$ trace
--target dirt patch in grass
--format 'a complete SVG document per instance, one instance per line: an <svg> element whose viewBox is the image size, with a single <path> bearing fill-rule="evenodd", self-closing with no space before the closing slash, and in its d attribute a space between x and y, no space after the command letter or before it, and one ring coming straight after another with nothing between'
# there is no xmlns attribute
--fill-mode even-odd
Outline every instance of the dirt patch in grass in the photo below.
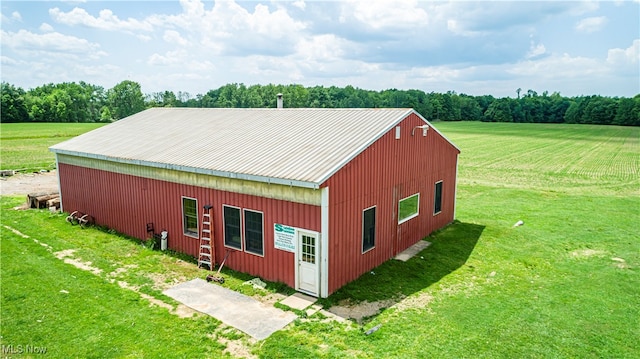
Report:
<svg viewBox="0 0 640 359"><path fill-rule="evenodd" d="M199 312L182 304L178 304L175 308L170 304L164 302L154 297L141 292L140 292L138 287L130 285L126 282L122 281L117 281L117 284L122 288L136 292L139 295L143 298L149 301L151 306L155 305L167 309L171 313L178 316L183 318L187 318L192 317Z"/></svg>
<svg viewBox="0 0 640 359"><path fill-rule="evenodd" d="M579 258L587 258L597 256L601 256L605 255L605 252L600 250L586 249L582 249L578 250L575 250L570 253L572 257Z"/></svg>
<svg viewBox="0 0 640 359"><path fill-rule="evenodd" d="M188 280L186 277L182 276L175 278L170 275L159 273L147 273L145 276L150 279L154 282L153 288L157 290L162 291L166 290L180 283L184 282Z"/></svg>
<svg viewBox="0 0 640 359"><path fill-rule="evenodd" d="M116 277L131 269L139 268L134 264L130 264L116 269L106 275L107 279L112 283L116 283L122 288L136 292L139 295L150 302L150 305L158 306L166 309L171 313L183 318L193 317L197 313L197 311L182 304L178 304L174 309L174 306L147 294L140 292L139 288L124 281L120 281L116 280ZM62 260L66 263L71 264L78 268L92 273L99 276L102 272L100 268L93 267L91 262L84 262L77 258L72 257L76 251L75 249L68 249L62 251L54 252L55 257ZM160 275L151 275L151 277L157 285L159 281L166 286L165 277Z"/></svg>
<svg viewBox="0 0 640 359"><path fill-rule="evenodd" d="M53 253L58 259L62 260L66 263L73 265L78 268L84 270L91 272L96 275L100 275L102 273L102 269L97 268L92 266L92 262L83 262L79 259L72 257L76 250L72 249L69 249L61 251L55 252Z"/></svg>
<svg viewBox="0 0 640 359"><path fill-rule="evenodd" d="M432 294L422 292L417 295L412 295L403 299L393 306L395 308L401 311L411 309L422 309L427 308L433 299Z"/></svg>
<svg viewBox="0 0 640 359"><path fill-rule="evenodd" d="M378 315L383 309L392 308L401 311L412 309L423 309L427 308L433 299L432 295L428 293L421 293L406 297L402 297L398 299L381 300L381 301L353 303L349 300L343 300L337 305L331 307L326 311L341 318L354 320L361 325L368 318Z"/></svg>
<svg viewBox="0 0 640 359"><path fill-rule="evenodd" d="M358 303L353 303L349 300L344 300L328 309L328 312L343 318L355 320L356 322L361 323L367 318L379 314L382 309L388 308L397 303L397 301L391 300L386 300L370 302L366 301Z"/></svg>
<svg viewBox="0 0 640 359"><path fill-rule="evenodd" d="M217 341L226 346L226 349L222 352L230 354L233 357L252 359L257 359L258 357L252 353L248 346L247 346L240 340L233 340L218 336Z"/></svg>
<svg viewBox="0 0 640 359"><path fill-rule="evenodd" d="M120 267L115 270L114 271L107 274L107 277L114 278L126 272L130 269L133 269L138 268L138 265L134 264L128 264L130 265L125 265L122 267Z"/></svg>
<svg viewBox="0 0 640 359"><path fill-rule="evenodd" d="M18 174L8 177L0 177L0 194L5 195L16 195L43 192L56 192L59 190L57 172L55 171Z"/></svg>
<svg viewBox="0 0 640 359"><path fill-rule="evenodd" d="M623 259L618 257L614 257L610 259L615 262L615 266L618 268L623 269L627 269L631 267L626 263L627 262Z"/></svg>

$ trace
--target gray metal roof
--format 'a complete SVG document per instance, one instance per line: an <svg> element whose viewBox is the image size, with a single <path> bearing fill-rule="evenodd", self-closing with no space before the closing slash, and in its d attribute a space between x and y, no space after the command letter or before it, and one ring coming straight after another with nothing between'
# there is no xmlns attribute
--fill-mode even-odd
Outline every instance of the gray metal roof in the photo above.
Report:
<svg viewBox="0 0 640 359"><path fill-rule="evenodd" d="M347 163L411 113L413 109L311 109L289 108L280 109L152 108L50 147L51 151L57 153L213 175L306 187L316 188Z"/></svg>

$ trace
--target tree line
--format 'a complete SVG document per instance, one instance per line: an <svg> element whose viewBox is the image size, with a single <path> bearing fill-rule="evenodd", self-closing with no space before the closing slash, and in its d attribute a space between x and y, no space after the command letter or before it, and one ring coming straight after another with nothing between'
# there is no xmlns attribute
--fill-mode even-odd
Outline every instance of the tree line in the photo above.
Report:
<svg viewBox="0 0 640 359"><path fill-rule="evenodd" d="M472 96L451 91L445 93L425 92L421 90L404 90L390 89L379 91L366 90L352 87L285 85L260 85L228 84L202 94L192 96L188 93L167 91L143 94L140 86L137 82L126 80L109 89L83 82L48 84L26 91L9 83L1 82L1 122L112 122L152 107L239 108L276 108L276 94L283 93L285 107L296 108L413 108L429 121L462 121L553 123L568 123L640 126L640 94L630 98L593 95L589 96L565 97L556 92L550 94L546 91L540 94L532 90L524 92L520 89L515 90L516 97L496 98L490 95Z"/></svg>

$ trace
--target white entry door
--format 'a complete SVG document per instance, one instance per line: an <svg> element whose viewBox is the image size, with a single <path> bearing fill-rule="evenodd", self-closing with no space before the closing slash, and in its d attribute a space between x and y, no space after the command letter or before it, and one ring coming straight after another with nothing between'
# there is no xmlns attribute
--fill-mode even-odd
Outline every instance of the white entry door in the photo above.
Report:
<svg viewBox="0 0 640 359"><path fill-rule="evenodd" d="M297 259L298 263L297 269L298 273L298 284L296 289L307 293L311 295L318 296L319 292L319 266L320 262L318 246L318 235L310 232L298 231Z"/></svg>

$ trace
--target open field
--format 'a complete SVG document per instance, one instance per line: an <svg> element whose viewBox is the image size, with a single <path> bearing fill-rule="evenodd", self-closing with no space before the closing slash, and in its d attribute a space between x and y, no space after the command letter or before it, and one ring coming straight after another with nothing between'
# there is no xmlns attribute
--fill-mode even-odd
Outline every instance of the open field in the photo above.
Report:
<svg viewBox="0 0 640 359"><path fill-rule="evenodd" d="M469 122L463 124L442 122L437 124L438 128L461 148L459 175L461 184L481 184L490 186L545 190L561 192L590 194L597 193L605 195L617 194L621 195L640 194L640 129L635 127L580 125L530 124L516 124Z"/></svg>
<svg viewBox="0 0 640 359"><path fill-rule="evenodd" d="M48 147L104 125L105 124L86 123L1 123L0 128L0 170L20 170L26 172L45 170L55 169L55 155L48 151Z"/></svg>
<svg viewBox="0 0 640 359"><path fill-rule="evenodd" d="M575 125L467 123L436 123L436 127L461 148L456 222L426 239L433 244L408 262L389 261L320 302L326 307L366 302L387 308L356 323L346 324L315 316L295 321L291 326L258 343L208 317L178 315L182 308L160 291L176 282L207 275L186 258L148 250L135 241L95 228L82 230L63 221L65 216L37 210L13 211L25 198L1 197L1 344L46 347L48 357L219 357L223 355L272 358L462 358L637 358L640 350L640 241L637 236L640 220L639 168L640 164L640 128ZM288 290L271 283L264 292L241 284L250 277L224 269L225 286L264 299ZM63 256L85 267L84 271L57 258ZM368 336L364 332L376 326L380 329ZM521 227L512 226L519 220L525 221Z"/></svg>

